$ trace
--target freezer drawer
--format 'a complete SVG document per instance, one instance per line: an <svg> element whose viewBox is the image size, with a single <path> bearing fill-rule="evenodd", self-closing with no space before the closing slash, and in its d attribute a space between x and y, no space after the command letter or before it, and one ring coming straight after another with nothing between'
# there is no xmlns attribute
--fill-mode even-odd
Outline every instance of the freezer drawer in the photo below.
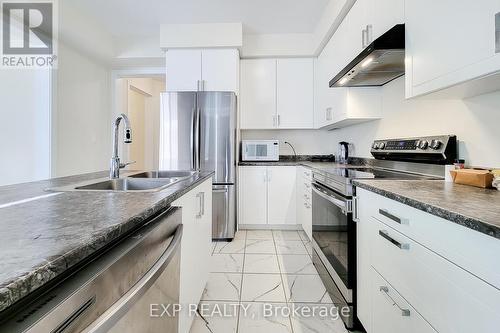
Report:
<svg viewBox="0 0 500 333"><path fill-rule="evenodd" d="M235 185L213 185L212 202L213 202L212 215L212 238L216 240L229 239L234 238L236 226L235 201Z"/></svg>

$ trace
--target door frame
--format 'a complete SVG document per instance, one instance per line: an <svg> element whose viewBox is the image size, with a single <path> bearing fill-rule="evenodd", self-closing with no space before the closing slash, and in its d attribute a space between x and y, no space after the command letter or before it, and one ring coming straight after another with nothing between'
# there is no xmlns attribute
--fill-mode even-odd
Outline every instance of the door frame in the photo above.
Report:
<svg viewBox="0 0 500 333"><path fill-rule="evenodd" d="M111 81L110 86L111 101L110 123L119 115L117 108L116 97L117 99L116 90L116 83L118 79L131 78L152 78L157 77L164 78L166 83L165 75L166 75L166 67L135 67L133 68L117 69L111 70L110 81ZM129 156L129 147L124 147L126 156ZM110 136L110 142L109 144L111 148L112 142L112 136Z"/></svg>

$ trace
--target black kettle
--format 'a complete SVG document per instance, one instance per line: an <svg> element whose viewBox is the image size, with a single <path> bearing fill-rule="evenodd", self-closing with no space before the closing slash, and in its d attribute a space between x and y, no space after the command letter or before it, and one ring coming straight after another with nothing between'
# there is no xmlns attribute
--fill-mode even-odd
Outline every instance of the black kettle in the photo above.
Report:
<svg viewBox="0 0 500 333"><path fill-rule="evenodd" d="M342 164L346 164L348 163L349 151L349 143L344 141L340 142L339 141L338 152L338 162Z"/></svg>

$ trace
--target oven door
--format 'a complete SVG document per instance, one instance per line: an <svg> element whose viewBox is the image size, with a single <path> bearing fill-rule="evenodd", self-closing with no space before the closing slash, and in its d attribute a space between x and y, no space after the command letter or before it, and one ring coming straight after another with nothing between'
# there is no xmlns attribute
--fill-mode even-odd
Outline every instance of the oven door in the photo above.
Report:
<svg viewBox="0 0 500 333"><path fill-rule="evenodd" d="M318 253L318 255L337 286L343 297L347 303L353 303L353 287L356 283L355 278L355 259L356 253L355 234L356 236L355 224L352 219L352 200L339 194L331 189L319 183L316 182L312 184L312 203L313 209L312 213L313 245Z"/></svg>

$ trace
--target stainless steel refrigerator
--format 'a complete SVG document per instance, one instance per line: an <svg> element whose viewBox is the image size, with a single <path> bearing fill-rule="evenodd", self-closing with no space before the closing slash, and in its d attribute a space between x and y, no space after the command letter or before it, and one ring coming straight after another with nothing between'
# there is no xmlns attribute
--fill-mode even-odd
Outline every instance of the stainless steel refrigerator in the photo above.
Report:
<svg viewBox="0 0 500 333"><path fill-rule="evenodd" d="M213 239L232 239L235 233L236 221L235 161L236 157L236 95L231 92L170 92L162 94L161 98L160 135L160 147L159 166L161 170L188 170L215 171L213 178L213 216L212 233Z"/></svg>

